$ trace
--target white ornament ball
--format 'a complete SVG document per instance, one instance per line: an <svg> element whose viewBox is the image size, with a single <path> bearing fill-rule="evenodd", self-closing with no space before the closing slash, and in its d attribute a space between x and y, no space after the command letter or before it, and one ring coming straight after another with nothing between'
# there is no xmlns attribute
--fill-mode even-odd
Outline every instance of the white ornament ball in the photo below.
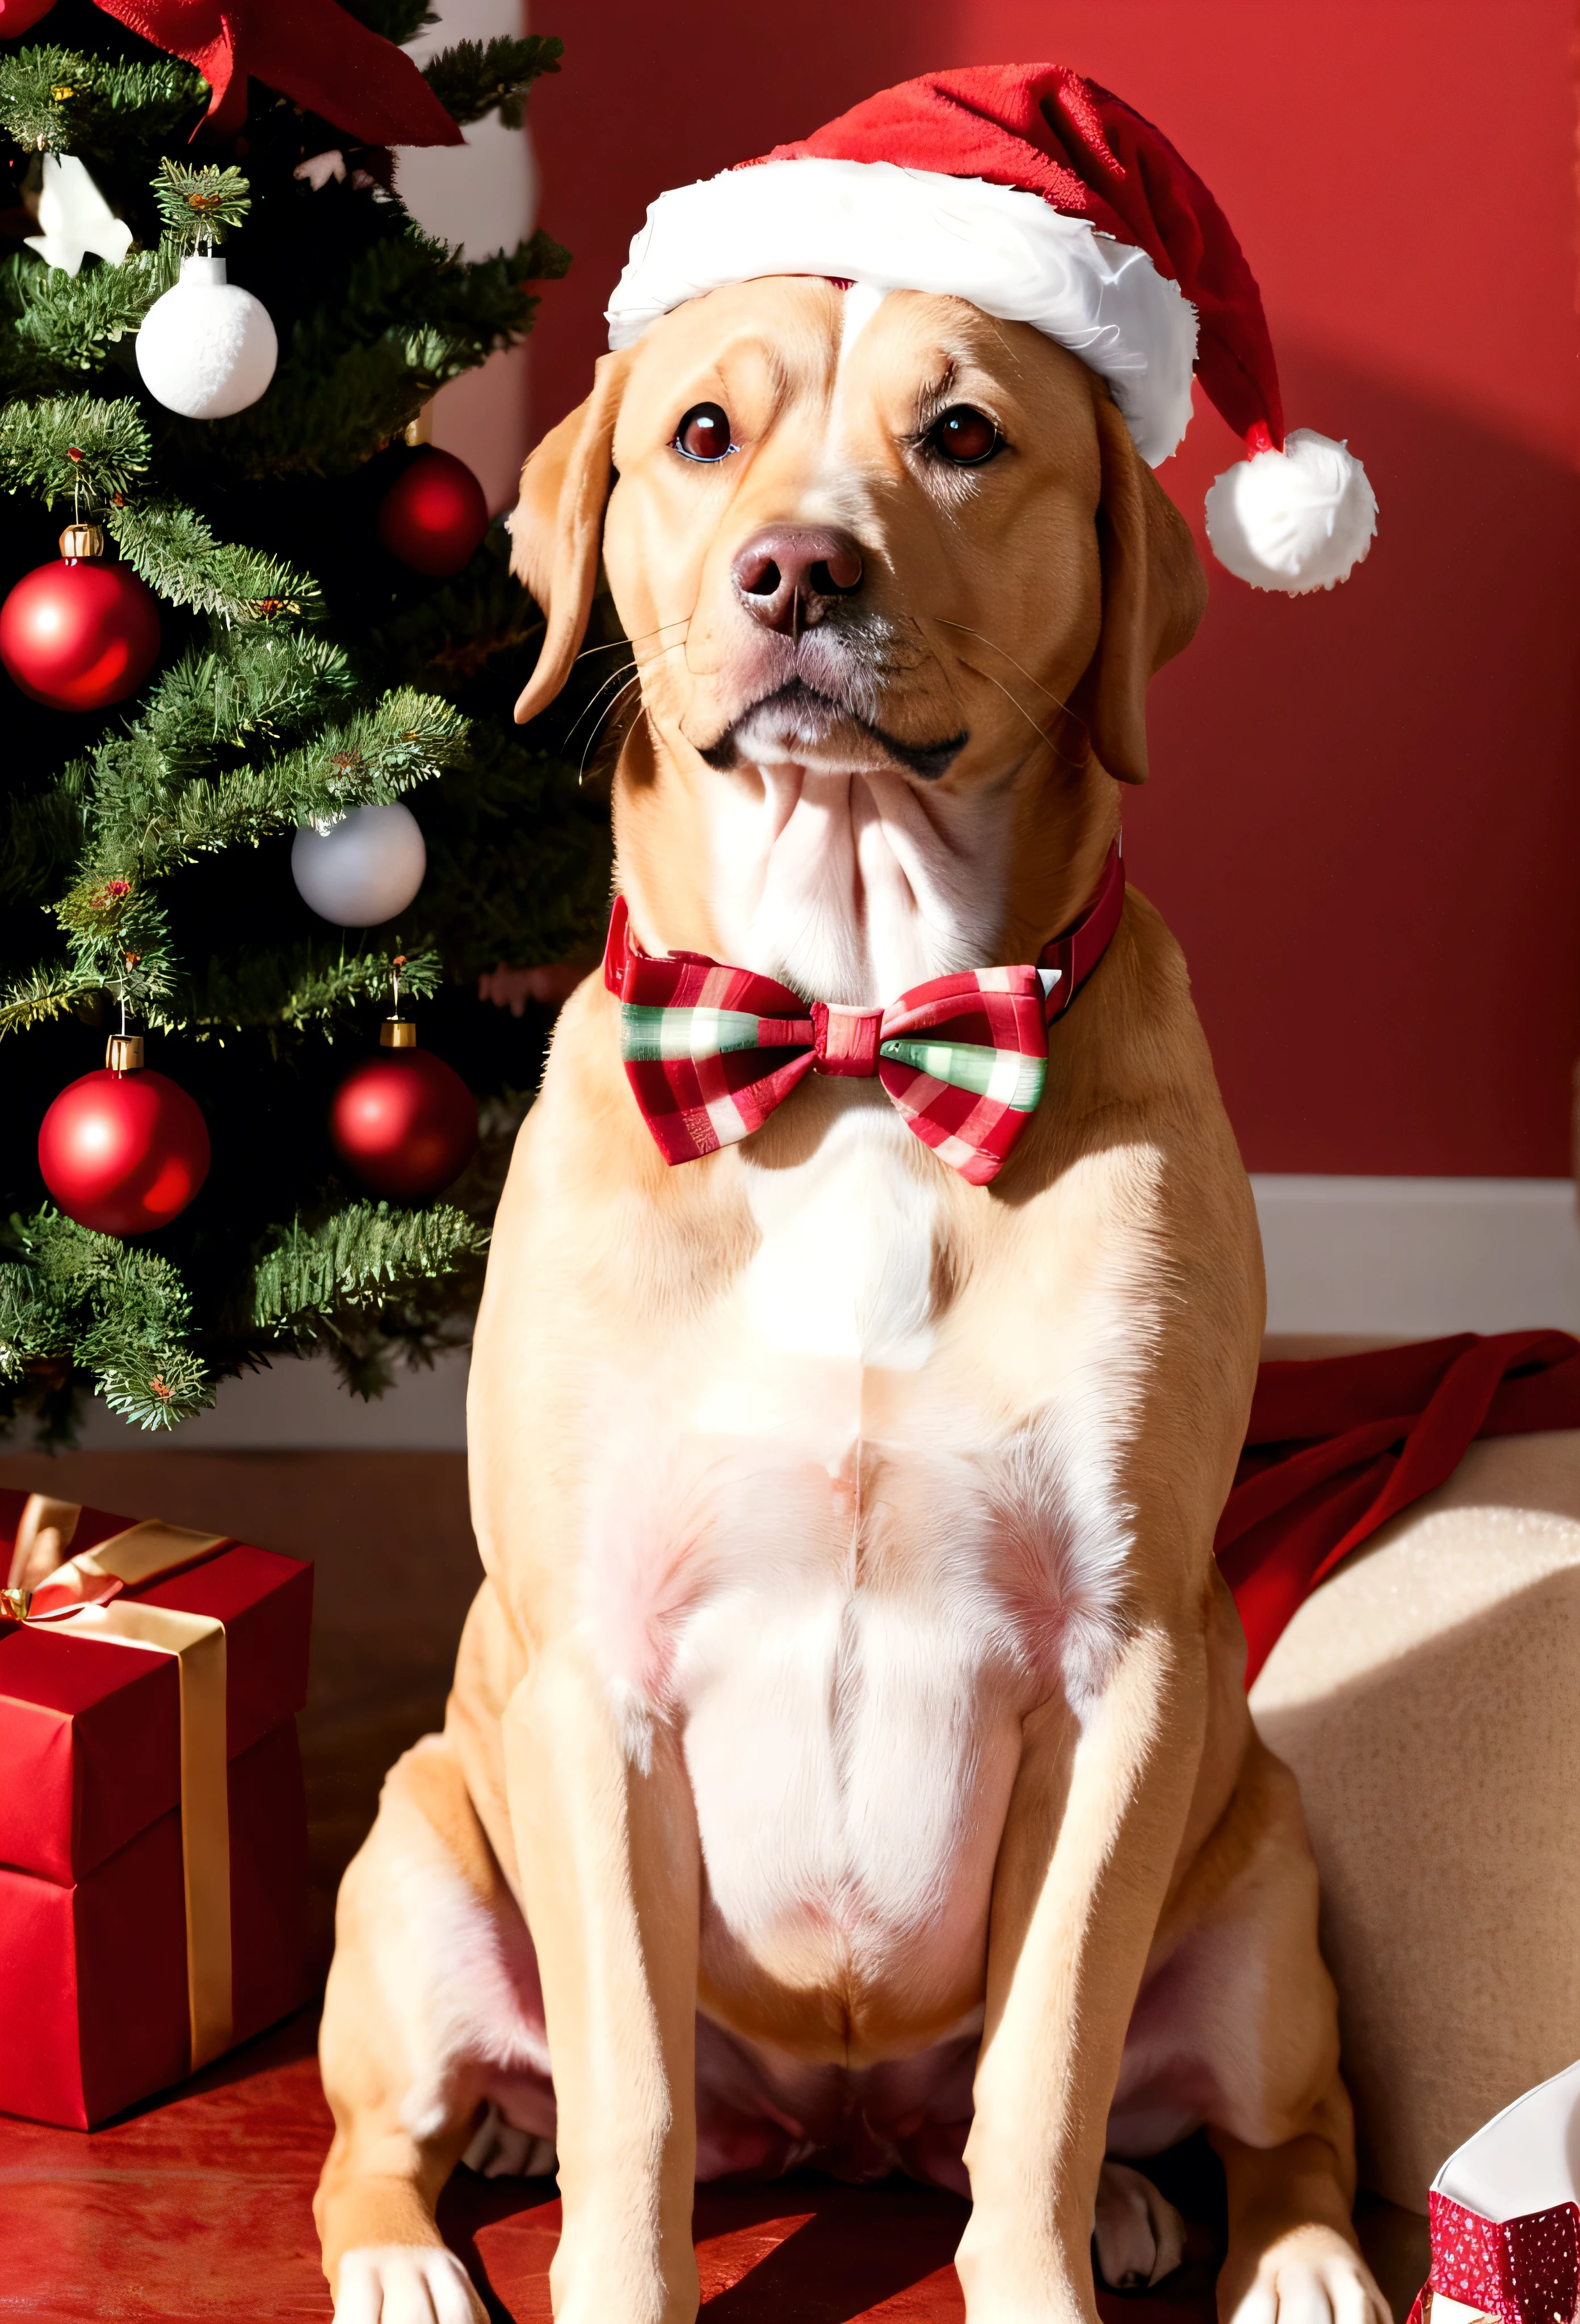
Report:
<svg viewBox="0 0 1580 2324"><path fill-rule="evenodd" d="M258 401L271 383L279 356L276 332L266 309L250 291L228 282L223 257L192 254L182 259L180 281L158 300L144 318L135 340L136 361L145 386L159 402L185 417L211 420L228 416Z"/></svg>
<svg viewBox="0 0 1580 2324"><path fill-rule="evenodd" d="M1299 595L1341 583L1367 554L1376 530L1377 503L1365 472L1345 444L1301 429L1288 433L1282 451L1268 448L1220 475L1206 496L1206 528L1215 555L1227 569L1254 587Z"/></svg>
<svg viewBox="0 0 1580 2324"><path fill-rule="evenodd" d="M324 832L310 825L299 828L291 848L291 872L300 894L315 912L337 927L365 927L383 924L402 912L417 895L426 871L426 848L419 825L406 806L391 802L356 808Z"/></svg>

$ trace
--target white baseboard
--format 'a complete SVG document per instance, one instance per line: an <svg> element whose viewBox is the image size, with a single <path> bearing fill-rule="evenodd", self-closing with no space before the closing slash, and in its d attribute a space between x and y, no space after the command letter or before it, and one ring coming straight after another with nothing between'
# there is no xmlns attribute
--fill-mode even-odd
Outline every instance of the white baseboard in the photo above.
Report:
<svg viewBox="0 0 1580 2324"><path fill-rule="evenodd" d="M349 1395L326 1357L280 1359L269 1370L220 1384L215 1405L171 1434L132 1430L96 1399L85 1413L78 1434L77 1449L97 1452L146 1450L269 1452L273 1450L460 1451L466 1447L465 1408L469 1355L460 1350L439 1357L431 1369L397 1370L394 1387L372 1403ZM0 1451L27 1449L20 1430Z"/></svg>
<svg viewBox="0 0 1580 2324"><path fill-rule="evenodd" d="M1570 1181L1263 1176L1252 1179L1267 1259L1270 1333L1412 1339L1548 1324L1580 1333L1580 1241ZM85 1451L176 1448L196 1451L281 1449L464 1450L467 1356L458 1352L428 1370L399 1373L396 1387L377 1403L365 1404L344 1392L325 1360L283 1360L267 1371L221 1386L216 1406L171 1436L139 1434L96 1404L86 1415L79 1443Z"/></svg>
<svg viewBox="0 0 1580 2324"><path fill-rule="evenodd" d="M1580 1333L1580 1236L1571 1180L1317 1176L1253 1176L1268 1277L1268 1331L1279 1333L1338 1333L1423 1340L1467 1330L1489 1333L1544 1324Z"/></svg>

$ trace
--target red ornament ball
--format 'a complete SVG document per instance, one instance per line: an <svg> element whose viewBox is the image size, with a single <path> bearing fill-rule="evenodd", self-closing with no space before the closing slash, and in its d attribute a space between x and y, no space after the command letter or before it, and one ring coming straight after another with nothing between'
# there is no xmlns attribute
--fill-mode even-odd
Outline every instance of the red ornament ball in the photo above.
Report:
<svg viewBox="0 0 1580 2324"><path fill-rule="evenodd" d="M160 651L161 632L156 599L129 566L87 558L58 560L34 569L18 582L0 606L0 659L14 683L33 700L60 710L95 711L125 698L139 687Z"/></svg>
<svg viewBox="0 0 1580 2324"><path fill-rule="evenodd" d="M383 498L378 512L378 535L385 549L415 570L436 576L454 576L463 568L481 543L489 523L486 502L478 481L463 461L429 444L417 450Z"/></svg>
<svg viewBox="0 0 1580 2324"><path fill-rule="evenodd" d="M42 20L54 4L54 0L0 0L0 39L9 40L16 37Z"/></svg>
<svg viewBox="0 0 1580 2324"><path fill-rule="evenodd" d="M449 1184L469 1161L477 1143L477 1107L469 1089L454 1071L429 1051L410 1047L392 1050L356 1067L337 1091L330 1110L330 1132L336 1149L366 1184L378 1193L405 1199L429 1196Z"/></svg>
<svg viewBox="0 0 1580 2324"><path fill-rule="evenodd" d="M50 1192L62 1212L84 1227L119 1236L148 1233L167 1224L189 1204L208 1175L210 1143L202 1113L188 1093L159 1072L141 1068L123 1073L104 1069L88 1074L63 1089L47 1111L38 1137L39 1166Z"/></svg>

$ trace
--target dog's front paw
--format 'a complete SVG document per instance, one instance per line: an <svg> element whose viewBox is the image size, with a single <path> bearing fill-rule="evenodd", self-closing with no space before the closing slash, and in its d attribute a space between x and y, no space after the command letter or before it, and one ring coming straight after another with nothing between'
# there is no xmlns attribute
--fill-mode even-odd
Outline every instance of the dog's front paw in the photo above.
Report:
<svg viewBox="0 0 1580 2324"><path fill-rule="evenodd" d="M459 2259L441 2246L391 2245L347 2251L340 2262L335 2307L336 2324L487 2324L487 2316Z"/></svg>
<svg viewBox="0 0 1580 2324"><path fill-rule="evenodd" d="M1228 2324L1391 2324L1391 2310L1360 2255L1342 2236L1327 2227L1304 2227L1284 2236L1261 2255L1253 2282L1234 2304L1220 2304Z"/></svg>
<svg viewBox="0 0 1580 2324"><path fill-rule="evenodd" d="M1100 2176L1095 2212L1094 2231L1098 2272L1110 2289L1132 2290L1154 2285L1181 2264L1185 2249L1185 2229L1182 2217L1141 2172L1122 2163L1105 2160Z"/></svg>
<svg viewBox="0 0 1580 2324"><path fill-rule="evenodd" d="M553 2142L521 2129L508 2122L492 2102L461 2158L467 2168L485 2176L552 2176L558 2167Z"/></svg>

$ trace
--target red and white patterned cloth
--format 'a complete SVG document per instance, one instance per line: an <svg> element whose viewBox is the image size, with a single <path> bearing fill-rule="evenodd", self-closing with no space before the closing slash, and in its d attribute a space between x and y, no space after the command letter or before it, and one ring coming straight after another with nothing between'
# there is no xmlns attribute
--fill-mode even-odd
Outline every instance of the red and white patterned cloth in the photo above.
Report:
<svg viewBox="0 0 1580 2324"><path fill-rule="evenodd" d="M1410 2324L1429 2324L1431 2299L1441 2294L1506 2324L1572 2324L1580 2284L1580 2205L1571 2201L1502 2222L1486 2219L1435 2189L1428 2195L1432 2259L1431 2273L1411 2311Z"/></svg>
<svg viewBox="0 0 1580 2324"><path fill-rule="evenodd" d="M1412 2311L1410 2324L1465 2324L1474 2315L1500 2319L1500 2324L1573 2324L1580 2289L1580 2067L1577 2062L1515 2099L1446 2160L1428 2193L1432 2269Z"/></svg>
<svg viewBox="0 0 1580 2324"><path fill-rule="evenodd" d="M621 1000L621 1056L642 1117L669 1165L697 1159L752 1135L808 1073L878 1079L914 1133L973 1185L993 1178L1041 1097L1046 1075L1048 1029L1100 961L1123 911L1124 875L1117 843L1111 850L1096 893L1078 919L1046 947L1038 964L999 967L926 981L881 1010L858 1010L807 1001L769 977L683 951L655 958L643 953L631 933L624 898L616 899L605 957L605 983Z"/></svg>

